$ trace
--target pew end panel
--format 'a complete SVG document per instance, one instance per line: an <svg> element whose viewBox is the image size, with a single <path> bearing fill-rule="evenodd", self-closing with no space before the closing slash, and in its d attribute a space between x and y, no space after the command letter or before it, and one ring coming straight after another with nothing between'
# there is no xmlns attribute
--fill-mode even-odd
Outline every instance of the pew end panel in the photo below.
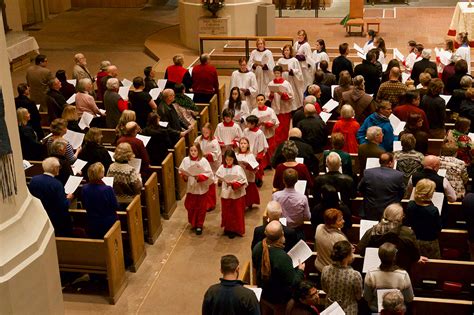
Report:
<svg viewBox="0 0 474 315"><path fill-rule="evenodd" d="M147 242L153 246L154 243L161 233L163 229L161 220L160 207L160 199L158 187L158 180L157 173L154 171L145 184L141 196L142 206L144 203L145 207L142 207L146 216L145 220L147 224Z"/></svg>
<svg viewBox="0 0 474 315"><path fill-rule="evenodd" d="M174 173L174 167L173 156L170 152L163 161L160 167L154 166L149 167L153 170L157 172L159 181L160 189L159 191L162 193L163 199L162 197L163 203L162 214L165 219L169 219L171 217L177 206L175 190Z"/></svg>
<svg viewBox="0 0 474 315"><path fill-rule="evenodd" d="M182 137L176 144L174 147L173 154L175 170L174 171L175 185L176 183L177 198L182 199L186 193L186 184L179 174L178 169L181 164L181 163L186 156L186 148L185 141Z"/></svg>

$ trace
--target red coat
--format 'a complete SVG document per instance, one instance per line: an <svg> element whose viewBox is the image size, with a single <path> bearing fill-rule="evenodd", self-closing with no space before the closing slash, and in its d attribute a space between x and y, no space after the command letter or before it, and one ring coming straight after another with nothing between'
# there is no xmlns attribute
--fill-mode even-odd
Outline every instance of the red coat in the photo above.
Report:
<svg viewBox="0 0 474 315"><path fill-rule="evenodd" d="M200 64L193 67L192 74L192 85L193 93L206 94L216 94L219 88L218 77L216 69L214 66L207 64Z"/></svg>
<svg viewBox="0 0 474 315"><path fill-rule="evenodd" d="M358 143L356 137L357 132L360 128L360 124L353 118L348 119L340 118L335 124L332 131L334 133L338 132L343 134L345 141L344 146L342 150L349 153L358 153Z"/></svg>
<svg viewBox="0 0 474 315"><path fill-rule="evenodd" d="M409 104L404 104L406 105L402 105L396 106L393 110L393 114L398 117L401 121L405 121L406 122L411 112L412 113L420 114L423 120L422 130L426 132L430 131L429 130L429 123L426 114L423 110L416 106Z"/></svg>

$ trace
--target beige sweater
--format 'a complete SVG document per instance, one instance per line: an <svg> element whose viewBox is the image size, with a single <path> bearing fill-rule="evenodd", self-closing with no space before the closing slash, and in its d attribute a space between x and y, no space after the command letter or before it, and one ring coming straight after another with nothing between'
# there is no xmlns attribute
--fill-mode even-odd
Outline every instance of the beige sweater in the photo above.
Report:
<svg viewBox="0 0 474 315"><path fill-rule="evenodd" d="M332 259L330 258L333 247L336 242L348 239L339 229L327 228L325 224L319 224L316 230L315 237L315 249L317 253L317 257L315 263L316 268L321 272L324 266L332 264Z"/></svg>

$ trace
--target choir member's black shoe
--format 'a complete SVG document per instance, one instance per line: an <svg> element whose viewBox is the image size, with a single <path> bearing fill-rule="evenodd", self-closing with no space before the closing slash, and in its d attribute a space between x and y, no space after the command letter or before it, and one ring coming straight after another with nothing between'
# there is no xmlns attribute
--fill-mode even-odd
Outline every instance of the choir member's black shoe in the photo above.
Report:
<svg viewBox="0 0 474 315"><path fill-rule="evenodd" d="M201 235L202 233L202 228L198 228L200 227L196 228L195 232L197 236L198 235Z"/></svg>
<svg viewBox="0 0 474 315"><path fill-rule="evenodd" d="M229 239L234 239L236 235L234 235L236 234L232 232L228 232L228 235Z"/></svg>
<svg viewBox="0 0 474 315"><path fill-rule="evenodd" d="M258 188L261 188L263 185L263 181L261 179L257 179L256 178L255 183Z"/></svg>

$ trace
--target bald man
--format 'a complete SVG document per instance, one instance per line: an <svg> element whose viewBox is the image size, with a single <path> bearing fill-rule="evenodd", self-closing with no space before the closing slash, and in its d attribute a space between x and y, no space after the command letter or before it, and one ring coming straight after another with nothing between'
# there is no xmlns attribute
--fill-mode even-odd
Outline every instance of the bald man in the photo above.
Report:
<svg viewBox="0 0 474 315"><path fill-rule="evenodd" d="M299 122L305 118L304 109L305 105L307 104L311 104L315 105L316 110L318 114L321 112L321 108L319 104L318 98L321 94L319 86L318 86L314 84L308 87L308 94L304 99L302 106L297 110L294 113L292 119L292 124L294 127L298 125Z"/></svg>
<svg viewBox="0 0 474 315"><path fill-rule="evenodd" d="M251 251L255 246L256 244L262 241L265 237L265 229L269 222L275 221L279 222L282 215L282 209L280 204L276 201L270 201L267 205L266 210L267 218L267 222L264 224L255 228L254 231L251 247ZM297 239L295 230L284 225L282 225L283 230L285 239L285 245L284 249L286 253L297 243Z"/></svg>
<svg viewBox="0 0 474 315"><path fill-rule="evenodd" d="M314 105L310 104L306 104L304 109L305 115L304 119L298 123L297 128L301 129L303 141L312 146L313 150L316 154L321 155L327 142L328 136L326 129L326 125L317 113Z"/></svg>
<svg viewBox="0 0 474 315"><path fill-rule="evenodd" d="M92 75L87 67L87 61L85 56L81 53L77 53L74 57L75 64L73 68L73 79L76 79L78 84L79 80L86 78L89 79L93 82L95 82L95 77Z"/></svg>
<svg viewBox="0 0 474 315"><path fill-rule="evenodd" d="M308 168L308 169L313 175L317 175L319 171L319 163L314 153L312 146L306 143L302 139L302 133L300 129L296 128L292 128L289 132L289 140L293 140L298 149L298 157L304 159L304 163ZM277 148L271 160L272 167L276 169L279 164L286 162L286 160L282 153L282 150L284 143L281 143Z"/></svg>
<svg viewBox="0 0 474 315"><path fill-rule="evenodd" d="M384 100L389 101L392 105L393 108L400 103L400 96L404 95L407 90L407 86L398 80L401 74L400 68L394 66L390 71L389 76L389 80L381 84L379 89L377 95L376 99L379 103Z"/></svg>
<svg viewBox="0 0 474 315"><path fill-rule="evenodd" d="M120 137L117 141L117 145L123 142L126 142L130 144L136 159L141 159L140 175L141 173L143 180L149 176L149 168L150 162L149 158L148 153L141 139L136 138L136 136L141 130L137 123L133 121L127 123L125 127L126 131L124 136Z"/></svg>
<svg viewBox="0 0 474 315"><path fill-rule="evenodd" d="M292 288L304 278L304 263L301 263L297 268L293 268L292 260L284 250L283 245L285 240L282 225L277 221L270 221L265 228L265 240L257 243L252 252L252 257L253 265L256 269L257 285L262 288L261 305L262 314L284 314L287 302L291 299L292 293ZM266 269L267 265L263 264L262 260L267 262L266 257L269 261L269 269ZM269 278L264 281L263 274L269 274ZM268 256L264 255L268 250Z"/></svg>

